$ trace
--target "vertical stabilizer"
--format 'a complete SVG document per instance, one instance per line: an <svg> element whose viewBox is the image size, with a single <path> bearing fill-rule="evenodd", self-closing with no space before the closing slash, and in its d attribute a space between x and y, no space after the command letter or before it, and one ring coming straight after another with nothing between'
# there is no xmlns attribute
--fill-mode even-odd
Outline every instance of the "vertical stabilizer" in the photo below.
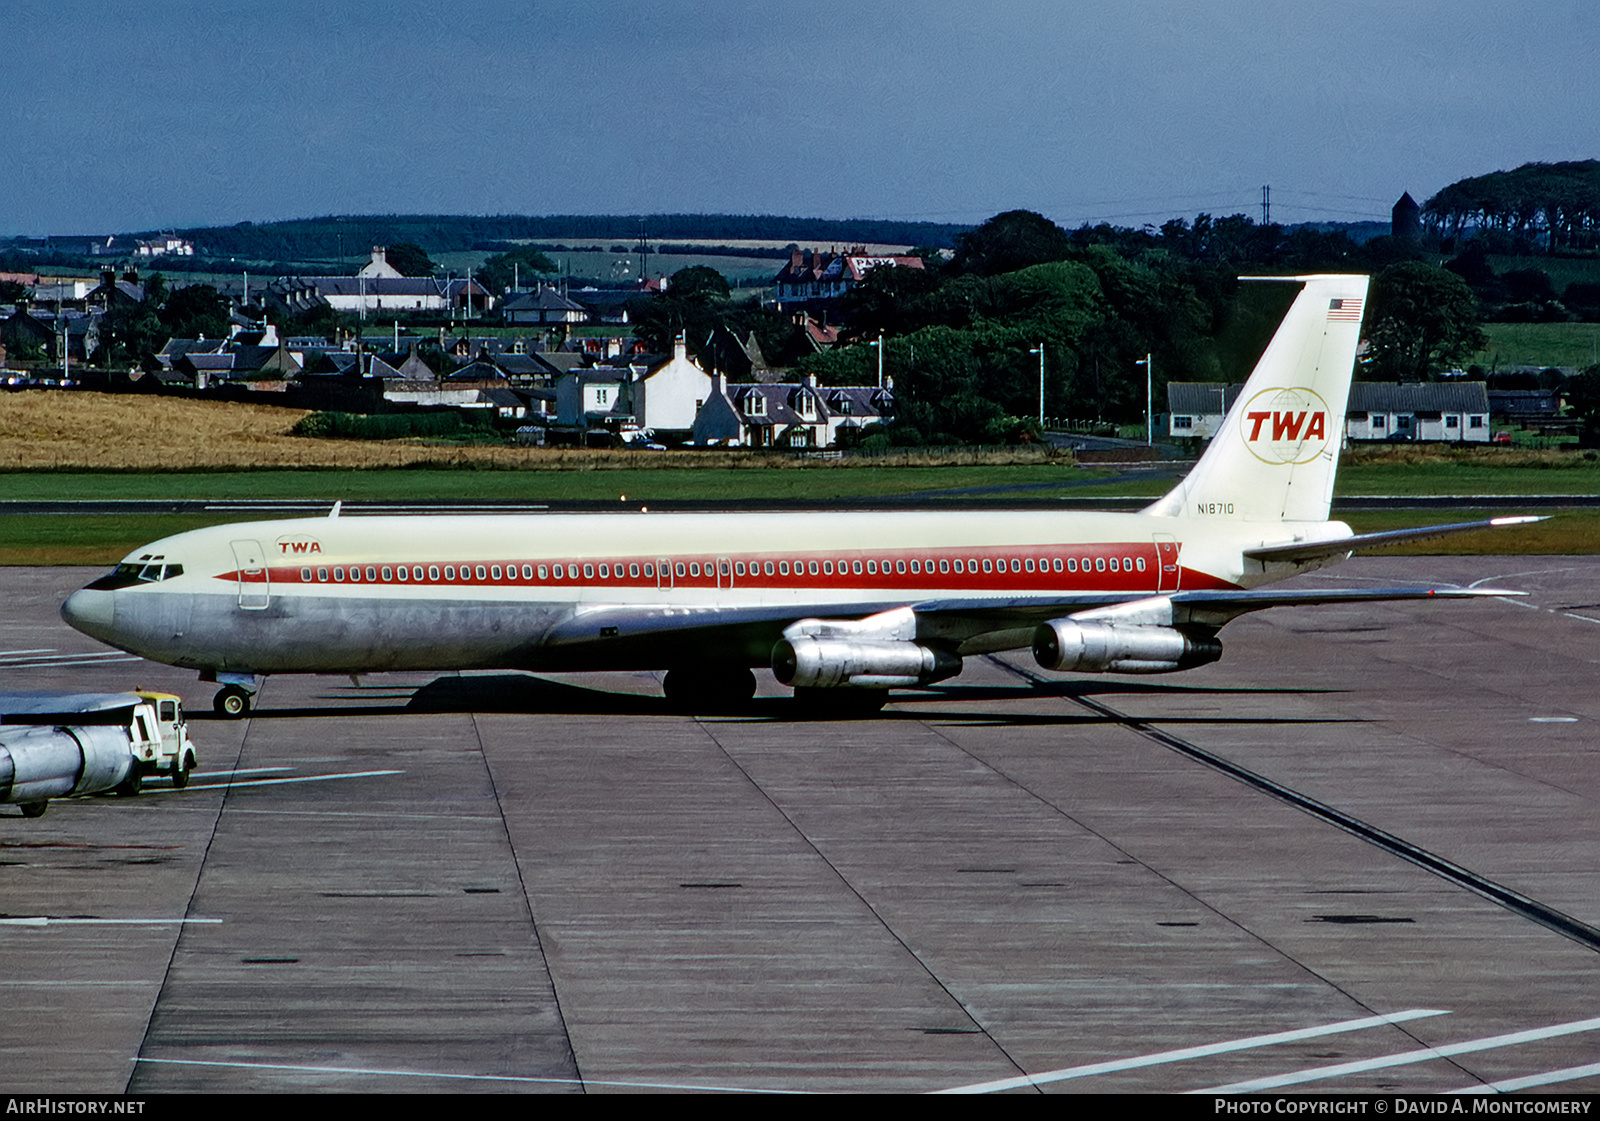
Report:
<svg viewBox="0 0 1600 1121"><path fill-rule="evenodd" d="M1316 275L1299 277L1247 278L1299 282L1304 286L1196 467L1176 488L1144 512L1151 515L1228 521L1327 521L1369 280L1365 275Z"/></svg>

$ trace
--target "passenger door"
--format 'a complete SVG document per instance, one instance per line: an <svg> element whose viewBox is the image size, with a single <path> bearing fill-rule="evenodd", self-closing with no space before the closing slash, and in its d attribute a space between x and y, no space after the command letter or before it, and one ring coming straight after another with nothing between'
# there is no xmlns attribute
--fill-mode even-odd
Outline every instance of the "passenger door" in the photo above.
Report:
<svg viewBox="0 0 1600 1121"><path fill-rule="evenodd" d="M251 540L240 540L231 543L237 565L238 581L238 606L245 610L262 610L270 605L270 579L264 552L258 542Z"/></svg>

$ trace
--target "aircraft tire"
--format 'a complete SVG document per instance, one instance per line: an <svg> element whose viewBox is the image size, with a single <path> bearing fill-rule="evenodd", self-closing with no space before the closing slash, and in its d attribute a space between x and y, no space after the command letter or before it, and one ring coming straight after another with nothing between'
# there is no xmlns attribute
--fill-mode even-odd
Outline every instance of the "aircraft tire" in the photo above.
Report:
<svg viewBox="0 0 1600 1121"><path fill-rule="evenodd" d="M799 687L794 690L794 700L803 715L810 719L835 719L867 716L879 712L886 704L889 698L888 689L827 688Z"/></svg>
<svg viewBox="0 0 1600 1121"><path fill-rule="evenodd" d="M231 685L219 690L214 699L214 709L217 714L226 718L239 719L247 715L251 707L251 694L245 690Z"/></svg>
<svg viewBox="0 0 1600 1121"><path fill-rule="evenodd" d="M663 681L663 691L670 704L679 711L721 713L742 711L749 704L756 690L756 680L753 672L745 666L712 666L669 670Z"/></svg>
<svg viewBox="0 0 1600 1121"><path fill-rule="evenodd" d="M48 807L48 801L41 801L37 802L25 803L20 804L20 809L23 817L31 819L41 817L46 811Z"/></svg>

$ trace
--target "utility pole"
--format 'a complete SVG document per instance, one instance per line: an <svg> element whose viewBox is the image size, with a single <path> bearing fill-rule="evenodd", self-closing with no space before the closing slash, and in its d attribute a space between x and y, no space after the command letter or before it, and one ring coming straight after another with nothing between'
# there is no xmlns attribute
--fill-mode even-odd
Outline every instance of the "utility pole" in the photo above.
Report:
<svg viewBox="0 0 1600 1121"><path fill-rule="evenodd" d="M1045 426L1045 345L1043 341L1035 348L1031 348L1029 353L1039 355L1039 425L1042 436Z"/></svg>
<svg viewBox="0 0 1600 1121"><path fill-rule="evenodd" d="M1135 365L1145 365L1147 376L1147 446L1153 446L1153 354L1147 353L1146 359L1137 360Z"/></svg>
<svg viewBox="0 0 1600 1121"><path fill-rule="evenodd" d="M1270 186L1265 184L1262 188L1262 212L1263 214L1262 225L1270 225Z"/></svg>

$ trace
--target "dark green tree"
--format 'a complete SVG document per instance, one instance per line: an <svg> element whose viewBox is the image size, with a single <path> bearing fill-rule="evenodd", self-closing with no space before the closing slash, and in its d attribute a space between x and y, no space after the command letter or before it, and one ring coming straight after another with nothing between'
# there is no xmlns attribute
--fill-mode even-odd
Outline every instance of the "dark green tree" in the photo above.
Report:
<svg viewBox="0 0 1600 1121"><path fill-rule="evenodd" d="M1592 365L1567 381L1564 394L1570 413L1584 422L1583 444L1590 447L1600 445L1600 365Z"/></svg>
<svg viewBox="0 0 1600 1121"><path fill-rule="evenodd" d="M1365 375L1370 380L1423 381L1443 370L1461 364L1486 345L1487 339L1480 326L1478 300L1464 281L1453 273L1419 262L1404 262L1387 267L1374 279L1366 322L1366 334L1371 344L1371 360Z"/></svg>
<svg viewBox="0 0 1600 1121"><path fill-rule="evenodd" d="M556 263L530 244L488 257L473 278L494 294L509 290L517 280L524 284L540 275L555 274L558 270Z"/></svg>
<svg viewBox="0 0 1600 1121"><path fill-rule="evenodd" d="M212 285L196 284L174 290L158 313L158 318L170 338L219 338L227 335L229 324L229 311L227 302Z"/></svg>
<svg viewBox="0 0 1600 1121"><path fill-rule="evenodd" d="M402 241L387 247L386 259L388 264L406 277L432 277L437 267L423 248L413 242Z"/></svg>
<svg viewBox="0 0 1600 1121"><path fill-rule="evenodd" d="M1015 210L996 215L975 229L959 235L951 267L954 272L993 276L1034 265L1068 258L1072 251L1072 240L1062 228L1036 212Z"/></svg>
<svg viewBox="0 0 1600 1121"><path fill-rule="evenodd" d="M636 333L657 353L668 353L679 333L684 336L691 353L695 352L724 320L728 307L728 286L720 274L703 266L690 266L672 275L664 292L654 297L642 296L630 303L630 314Z"/></svg>
<svg viewBox="0 0 1600 1121"><path fill-rule="evenodd" d="M668 281L666 292L675 298L692 300L699 299L712 300L729 298L730 288L722 274L707 266L688 266L672 274Z"/></svg>

